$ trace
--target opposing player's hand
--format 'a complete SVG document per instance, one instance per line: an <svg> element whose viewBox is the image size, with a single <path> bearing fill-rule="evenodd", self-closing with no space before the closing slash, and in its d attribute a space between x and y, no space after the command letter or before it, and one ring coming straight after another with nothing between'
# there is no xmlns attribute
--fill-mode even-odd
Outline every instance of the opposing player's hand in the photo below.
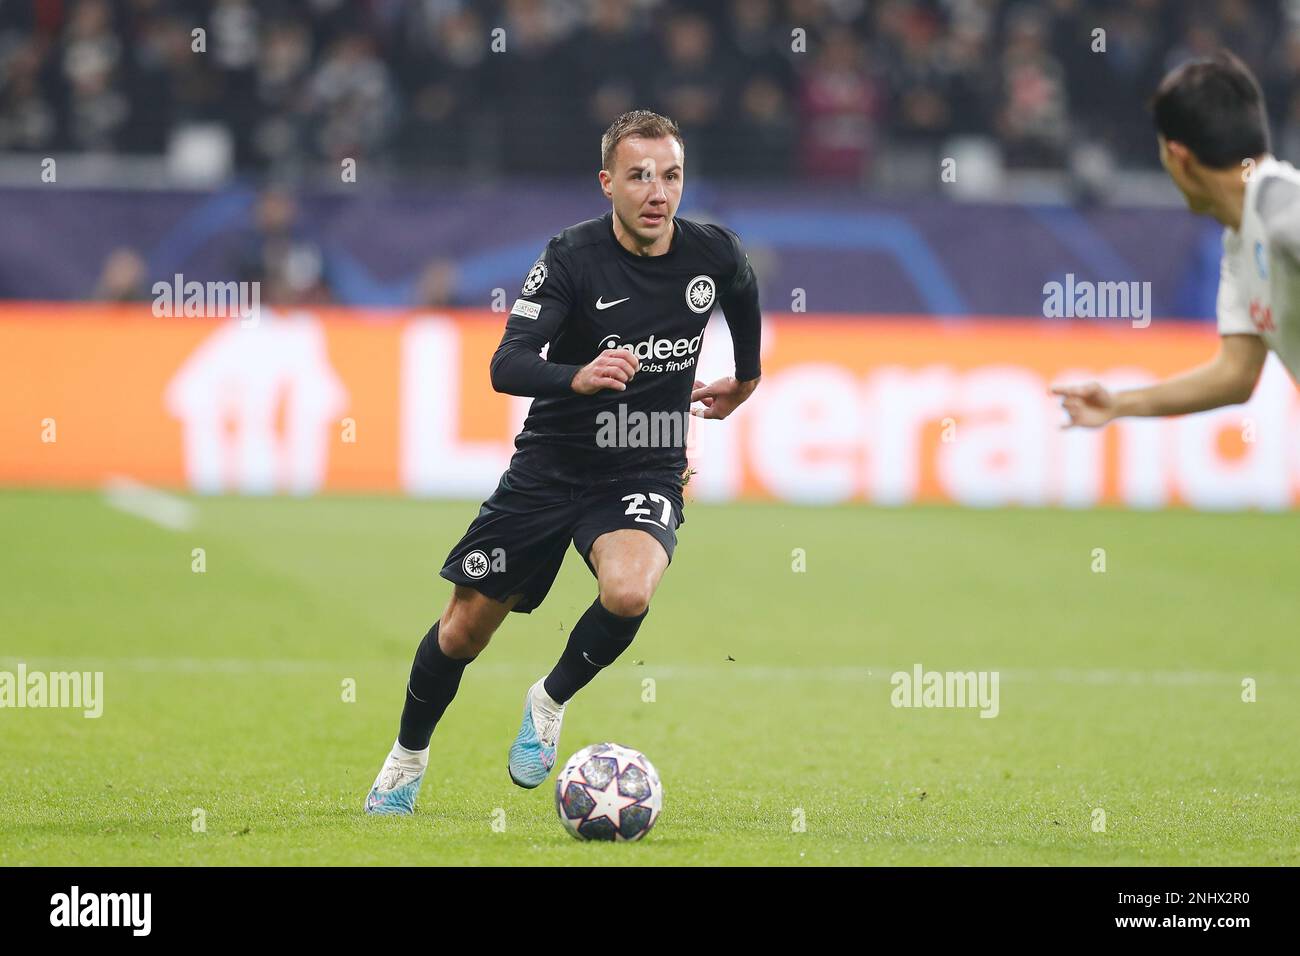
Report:
<svg viewBox="0 0 1300 956"><path fill-rule="evenodd" d="M639 360L630 352L624 349L606 349L589 364L578 371L571 382L572 389L579 394L592 395L604 389L623 391L639 368Z"/></svg>
<svg viewBox="0 0 1300 956"><path fill-rule="evenodd" d="M690 401L702 403L703 408L691 408L691 414L701 418L714 419L725 419L752 394L758 383L758 379L743 383L732 377L726 377L709 384L696 380Z"/></svg>
<svg viewBox="0 0 1300 956"><path fill-rule="evenodd" d="M1079 427L1095 428L1103 426L1115 417L1116 405L1114 396L1096 381L1080 385L1055 386L1051 389L1051 393L1060 397L1062 407L1069 416L1069 421L1061 426L1062 428Z"/></svg>

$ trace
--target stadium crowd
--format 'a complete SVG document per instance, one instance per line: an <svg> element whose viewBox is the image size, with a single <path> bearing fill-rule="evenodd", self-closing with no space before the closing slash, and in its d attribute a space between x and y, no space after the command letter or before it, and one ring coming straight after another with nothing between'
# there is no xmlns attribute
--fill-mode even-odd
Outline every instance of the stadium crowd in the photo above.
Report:
<svg viewBox="0 0 1300 956"><path fill-rule="evenodd" d="M956 136L992 143L1008 168L1058 166L1080 138L1106 149L1121 166L1148 167L1157 162L1142 102L1164 70L1181 60L1226 44L1260 72L1280 140L1300 144L1300 1L1291 0L771 0L687 4L651 0L34 0L0 6L0 151L162 153L187 124L209 124L225 130L240 172L297 174L348 157L406 172L441 170L476 177L574 172L594 163L599 132L619 112L640 104L667 113L682 124L696 172L871 184L884 155L935 156Z"/></svg>

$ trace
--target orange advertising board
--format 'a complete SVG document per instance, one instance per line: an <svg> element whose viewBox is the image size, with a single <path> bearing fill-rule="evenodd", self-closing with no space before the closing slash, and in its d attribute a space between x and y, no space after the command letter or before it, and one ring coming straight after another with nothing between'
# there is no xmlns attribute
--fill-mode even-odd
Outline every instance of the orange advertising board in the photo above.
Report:
<svg viewBox="0 0 1300 956"><path fill-rule="evenodd" d="M1190 367L1213 355L1217 338L1210 327L1154 323L1149 327L988 319L943 322L921 317L770 316L764 322L763 385L728 421L693 421L690 450L696 499L767 498L811 503L945 501L976 505L1188 505L1210 508L1291 508L1300 497L1300 394L1272 359L1250 404L1174 420L1126 420L1100 432L1059 429L1062 416L1046 389L1054 382L1094 378L1118 385L1141 383ZM110 307L43 303L0 305L0 482L6 485L94 487L118 475L148 484L207 492L308 494L336 490L485 497L505 467L529 401L493 392L487 372L505 316L481 311L386 312L323 308L277 313L248 328L236 320L154 317L148 305ZM733 371L725 321L714 318L699 359L699 377L710 380Z"/></svg>

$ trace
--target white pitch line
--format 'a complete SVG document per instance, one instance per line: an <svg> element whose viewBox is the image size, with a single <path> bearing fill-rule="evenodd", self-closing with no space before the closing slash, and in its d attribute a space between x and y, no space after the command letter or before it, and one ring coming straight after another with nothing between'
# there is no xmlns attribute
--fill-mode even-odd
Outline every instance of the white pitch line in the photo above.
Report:
<svg viewBox="0 0 1300 956"><path fill-rule="evenodd" d="M119 657L41 656L0 656L0 667L11 669L23 660L29 669L37 665L48 670L108 671L121 670L144 673L235 674L344 674L360 670L404 670L410 665L398 660L365 659L337 660L173 657ZM1300 675L1251 672L1082 670L1066 668L998 670L1001 681L1017 683L1086 684L1105 686L1239 686L1242 679L1249 676L1262 683L1300 685ZM809 666L776 667L720 663L705 665L680 664L619 666L617 671L661 679L714 680L730 678L749 681L817 681L831 683L888 682L894 672L912 673L911 667ZM486 661L476 665L473 672L504 676L527 676L536 670L529 665ZM965 672L973 668L952 668Z"/></svg>
<svg viewBox="0 0 1300 956"><path fill-rule="evenodd" d="M7 656L0 659L0 666L12 670L20 661L26 663L30 671L36 663L46 670L101 671L108 672L119 670L144 673L216 674L257 674L337 673L351 668L372 666L379 662L330 661L317 661L302 659L197 658L193 657L162 658L150 657L123 657L37 656L21 657Z"/></svg>
<svg viewBox="0 0 1300 956"><path fill-rule="evenodd" d="M105 501L111 507L173 531L185 531L193 527L197 510L194 505L183 499L136 481L126 476L114 475L108 478L104 486Z"/></svg>

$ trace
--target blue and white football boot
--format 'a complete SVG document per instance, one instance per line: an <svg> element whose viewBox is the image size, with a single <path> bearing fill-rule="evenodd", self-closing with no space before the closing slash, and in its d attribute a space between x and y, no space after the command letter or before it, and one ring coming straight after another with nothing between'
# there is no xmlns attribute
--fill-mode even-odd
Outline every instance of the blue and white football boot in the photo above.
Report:
<svg viewBox="0 0 1300 956"><path fill-rule="evenodd" d="M417 766L390 753L365 800L365 813L374 815L412 815L427 765Z"/></svg>
<svg viewBox="0 0 1300 956"><path fill-rule="evenodd" d="M543 677L526 692L522 721L518 734L510 749L508 759L508 771L513 782L520 787L535 788L545 781L554 765L565 705L558 705L545 693Z"/></svg>

